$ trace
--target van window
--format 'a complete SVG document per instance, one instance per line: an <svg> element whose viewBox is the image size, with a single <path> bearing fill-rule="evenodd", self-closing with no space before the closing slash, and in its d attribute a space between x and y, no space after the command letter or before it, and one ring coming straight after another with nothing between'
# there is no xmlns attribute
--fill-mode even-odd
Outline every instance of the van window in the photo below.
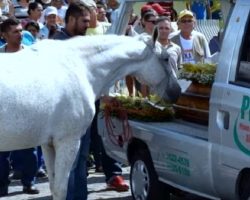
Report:
<svg viewBox="0 0 250 200"><path fill-rule="evenodd" d="M250 87L250 18L249 16L247 22L248 25L244 34L243 41L240 52L239 61L236 77L236 83L238 83L244 86L249 87Z"/></svg>

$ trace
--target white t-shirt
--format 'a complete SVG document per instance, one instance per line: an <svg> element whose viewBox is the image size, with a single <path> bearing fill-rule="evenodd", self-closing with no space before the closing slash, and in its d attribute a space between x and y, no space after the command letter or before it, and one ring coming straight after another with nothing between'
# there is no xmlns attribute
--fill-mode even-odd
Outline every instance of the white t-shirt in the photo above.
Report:
<svg viewBox="0 0 250 200"><path fill-rule="evenodd" d="M183 52L182 51L183 59L183 63L195 63L194 55L193 54L193 40L192 36L190 40L188 40L184 39L180 34L180 39Z"/></svg>
<svg viewBox="0 0 250 200"><path fill-rule="evenodd" d="M111 25L110 23L106 22L98 22L96 28L88 28L86 34L87 35L104 35L110 27Z"/></svg>

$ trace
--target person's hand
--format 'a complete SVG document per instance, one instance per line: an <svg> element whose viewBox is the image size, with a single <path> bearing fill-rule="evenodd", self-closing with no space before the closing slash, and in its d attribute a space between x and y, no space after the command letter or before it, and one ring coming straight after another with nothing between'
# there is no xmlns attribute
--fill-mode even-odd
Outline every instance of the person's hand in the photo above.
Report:
<svg viewBox="0 0 250 200"><path fill-rule="evenodd" d="M4 3L3 0L0 0L0 7L4 7Z"/></svg>
<svg viewBox="0 0 250 200"><path fill-rule="evenodd" d="M62 26L64 26L64 19L60 18L62 17L57 16L57 23Z"/></svg>
<svg viewBox="0 0 250 200"><path fill-rule="evenodd" d="M125 33L125 35L130 35L132 29L132 25L127 25Z"/></svg>
<svg viewBox="0 0 250 200"><path fill-rule="evenodd" d="M15 16L15 10L14 5L12 0L8 0L9 10L9 16Z"/></svg>

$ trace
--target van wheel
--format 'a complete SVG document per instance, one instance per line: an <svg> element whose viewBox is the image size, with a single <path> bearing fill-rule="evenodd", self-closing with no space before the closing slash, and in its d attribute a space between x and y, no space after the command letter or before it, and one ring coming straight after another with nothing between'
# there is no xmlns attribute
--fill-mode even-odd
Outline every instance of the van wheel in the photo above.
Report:
<svg viewBox="0 0 250 200"><path fill-rule="evenodd" d="M239 184L239 199L242 200L246 200L250 199L250 184L249 186L250 180L250 176L249 172L250 172L248 169L247 171L243 171L245 172L241 174L241 176Z"/></svg>
<svg viewBox="0 0 250 200"><path fill-rule="evenodd" d="M158 182L158 177L156 173L150 156L147 150L139 150L133 157L131 161L130 179L130 183L132 195L134 200L159 200L163 199L166 200L170 199L170 194L165 191L164 196L161 189L162 188L163 188L159 181Z"/></svg>

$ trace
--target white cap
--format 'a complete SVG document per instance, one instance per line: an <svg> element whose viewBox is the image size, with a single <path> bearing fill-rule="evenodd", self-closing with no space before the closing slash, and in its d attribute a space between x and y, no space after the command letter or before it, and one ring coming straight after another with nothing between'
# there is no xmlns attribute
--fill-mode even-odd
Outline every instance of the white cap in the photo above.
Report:
<svg viewBox="0 0 250 200"><path fill-rule="evenodd" d="M53 14L56 15L58 15L58 12L56 7L52 6L48 6L45 10L44 13L45 11L45 15L46 17Z"/></svg>
<svg viewBox="0 0 250 200"><path fill-rule="evenodd" d="M90 8L91 7L97 8L96 4L94 0L81 0L79 1L85 5Z"/></svg>
<svg viewBox="0 0 250 200"><path fill-rule="evenodd" d="M50 4L51 2L51 0L42 0L40 1L44 4Z"/></svg>

